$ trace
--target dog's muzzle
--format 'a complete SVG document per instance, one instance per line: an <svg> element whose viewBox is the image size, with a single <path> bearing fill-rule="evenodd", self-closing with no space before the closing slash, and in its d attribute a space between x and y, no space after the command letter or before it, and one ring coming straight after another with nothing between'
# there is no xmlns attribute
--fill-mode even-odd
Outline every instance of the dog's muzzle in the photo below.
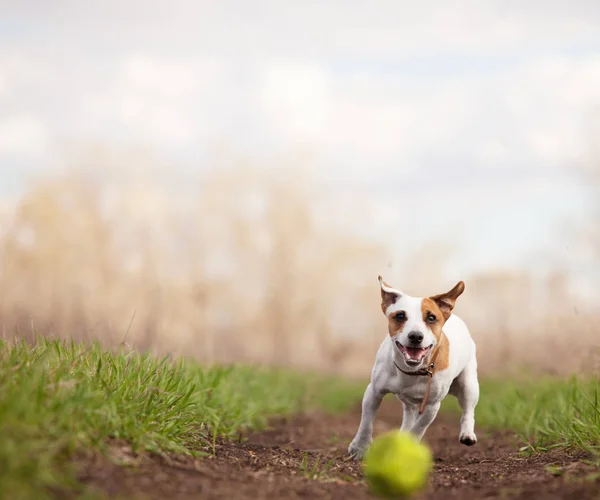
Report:
<svg viewBox="0 0 600 500"><path fill-rule="evenodd" d="M422 362L426 355L432 350L433 344L426 347L410 347L402 345L399 341L394 342L401 353L402 352L408 365L416 365Z"/></svg>

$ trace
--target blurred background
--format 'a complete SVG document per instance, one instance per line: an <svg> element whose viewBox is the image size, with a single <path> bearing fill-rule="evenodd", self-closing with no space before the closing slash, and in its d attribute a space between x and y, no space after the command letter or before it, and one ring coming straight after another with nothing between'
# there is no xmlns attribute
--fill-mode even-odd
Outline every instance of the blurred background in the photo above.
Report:
<svg viewBox="0 0 600 500"><path fill-rule="evenodd" d="M455 311L467 320L478 345L481 373L520 369L553 374L600 370L599 338L600 256L600 3L594 1L336 1L146 1L1 0L0 9L0 320L4 338L42 334L85 340L98 339L108 348L124 343L155 353L192 356L204 362L277 364L363 377L369 374L377 347L386 336L386 322L381 312L377 275L411 295L429 295L449 290L461 278L467 285Z"/></svg>

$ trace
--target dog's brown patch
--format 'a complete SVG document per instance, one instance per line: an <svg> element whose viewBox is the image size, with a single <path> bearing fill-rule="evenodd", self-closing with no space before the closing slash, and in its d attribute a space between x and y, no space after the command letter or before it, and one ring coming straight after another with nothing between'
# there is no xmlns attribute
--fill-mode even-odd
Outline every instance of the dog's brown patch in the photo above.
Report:
<svg viewBox="0 0 600 500"><path fill-rule="evenodd" d="M464 292L465 286L464 281L459 281L451 291L441 294L433 296L430 299L435 302L441 311L446 321L449 318L455 306L456 301L459 296Z"/></svg>
<svg viewBox="0 0 600 500"><path fill-rule="evenodd" d="M435 301L429 298L423 298L421 305L422 318L427 326L432 332L438 343L443 332L443 326L445 323L446 319L442 311ZM429 323L427 319L430 313L437 319L434 323Z"/></svg>
<svg viewBox="0 0 600 500"><path fill-rule="evenodd" d="M443 331L443 326L446 322L446 318L441 309L435 301L429 298L424 298L421 305L422 317L424 322L431 331L436 339L438 353L436 357L434 372L442 371L449 366L449 342ZM436 319L435 323L430 323L426 320L430 314L434 315Z"/></svg>
<svg viewBox="0 0 600 500"><path fill-rule="evenodd" d="M404 319L397 319L398 315L403 311L397 311L393 313L388 317L388 327L389 335L393 337L402 331L407 320L407 316L405 315ZM384 311L385 313L385 308Z"/></svg>
<svg viewBox="0 0 600 500"><path fill-rule="evenodd" d="M438 353L435 359L435 365L433 371L435 373L442 371L448 368L449 364L449 343L448 339L443 331L440 337L439 344L435 347L438 349Z"/></svg>

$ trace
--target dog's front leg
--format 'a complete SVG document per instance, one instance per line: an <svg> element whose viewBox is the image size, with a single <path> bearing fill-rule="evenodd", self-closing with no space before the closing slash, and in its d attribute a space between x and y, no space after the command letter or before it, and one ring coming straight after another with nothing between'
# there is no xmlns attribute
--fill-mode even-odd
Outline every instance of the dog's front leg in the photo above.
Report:
<svg viewBox="0 0 600 500"><path fill-rule="evenodd" d="M375 391L371 382L367 387L363 396L362 405L361 421L356 435L348 449L348 453L358 459L362 458L366 449L372 441L373 424L378 410L381 404L384 395Z"/></svg>
<svg viewBox="0 0 600 500"><path fill-rule="evenodd" d="M418 406L411 404L407 404L402 401L403 410L403 414L402 423L400 431L411 431L412 428L418 416Z"/></svg>
<svg viewBox="0 0 600 500"><path fill-rule="evenodd" d="M426 406L422 415L418 416L411 430L412 433L420 440L422 439L427 429L431 424L434 420L440 408L441 404L439 401L438 403L426 405Z"/></svg>

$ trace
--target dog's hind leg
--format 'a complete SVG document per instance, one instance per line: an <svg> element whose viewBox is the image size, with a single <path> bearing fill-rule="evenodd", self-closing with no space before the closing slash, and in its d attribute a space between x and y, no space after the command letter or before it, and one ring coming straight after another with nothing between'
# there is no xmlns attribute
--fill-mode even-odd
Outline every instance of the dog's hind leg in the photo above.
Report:
<svg viewBox="0 0 600 500"><path fill-rule="evenodd" d="M362 410L361 419L357 433L350 445L348 449L348 453L358 459L362 458L367 447L371 443L372 439L373 426L375 418L381 404L384 395L375 391L371 382L367 387L364 394L362 404Z"/></svg>
<svg viewBox="0 0 600 500"><path fill-rule="evenodd" d="M459 440L464 445L471 446L477 443L477 438L474 430L475 420L475 409L478 403L479 397L479 387L477 375L477 363L473 359L465 368L453 382L451 388L451 393L456 396L462 411Z"/></svg>

